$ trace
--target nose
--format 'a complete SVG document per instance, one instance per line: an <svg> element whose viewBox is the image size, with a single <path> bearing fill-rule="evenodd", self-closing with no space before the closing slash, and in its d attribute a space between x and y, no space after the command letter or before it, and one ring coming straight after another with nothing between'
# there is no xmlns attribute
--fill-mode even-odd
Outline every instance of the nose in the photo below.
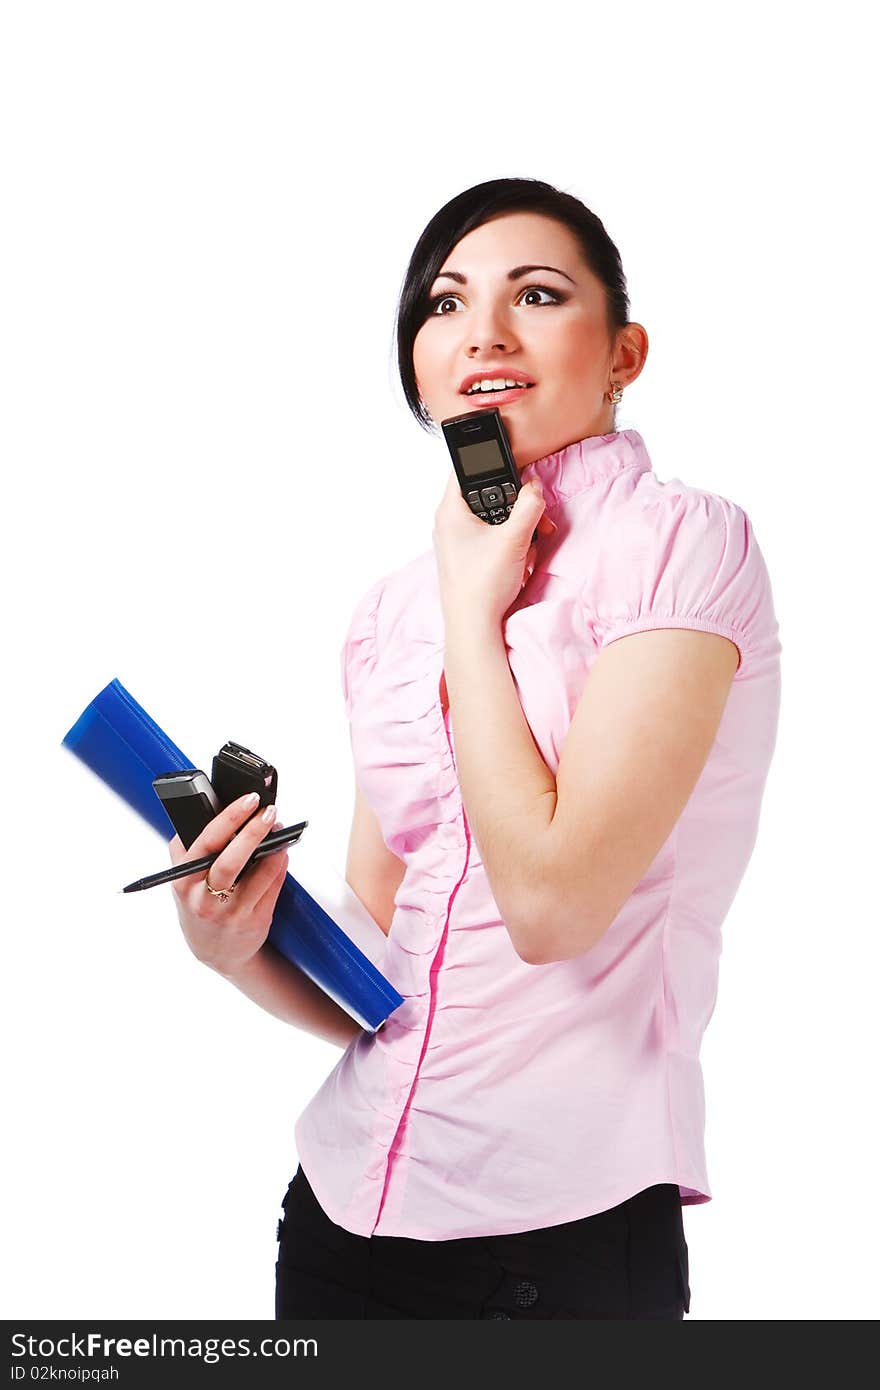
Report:
<svg viewBox="0 0 880 1390"><path fill-rule="evenodd" d="M495 305L489 305L470 316L468 327L469 343L467 350L469 355L482 351L493 353L497 351L509 351L516 343L515 336L503 313Z"/></svg>

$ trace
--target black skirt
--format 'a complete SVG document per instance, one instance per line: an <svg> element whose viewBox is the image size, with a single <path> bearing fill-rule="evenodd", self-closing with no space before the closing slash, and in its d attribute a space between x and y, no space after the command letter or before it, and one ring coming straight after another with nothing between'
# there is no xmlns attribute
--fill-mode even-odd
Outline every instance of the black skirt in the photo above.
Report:
<svg viewBox="0 0 880 1390"><path fill-rule="evenodd" d="M682 1319L690 1306L688 1254L678 1184L663 1183L647 1188L614 1208L574 1221L539 1229L496 1236L429 1241L402 1237L353 1234L331 1221L322 1209L300 1165L284 1196L276 1270L275 1319L322 1318L448 1318Z"/></svg>

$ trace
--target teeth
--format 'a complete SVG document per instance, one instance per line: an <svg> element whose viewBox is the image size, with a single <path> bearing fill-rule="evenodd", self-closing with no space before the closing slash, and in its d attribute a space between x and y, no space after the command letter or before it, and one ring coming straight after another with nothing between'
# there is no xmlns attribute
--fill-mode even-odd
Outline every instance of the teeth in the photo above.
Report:
<svg viewBox="0 0 880 1390"><path fill-rule="evenodd" d="M512 387L525 387L526 383L509 379L497 378L499 379L486 379L480 382L475 383L465 394L475 394L480 391L485 392L493 390L500 390Z"/></svg>

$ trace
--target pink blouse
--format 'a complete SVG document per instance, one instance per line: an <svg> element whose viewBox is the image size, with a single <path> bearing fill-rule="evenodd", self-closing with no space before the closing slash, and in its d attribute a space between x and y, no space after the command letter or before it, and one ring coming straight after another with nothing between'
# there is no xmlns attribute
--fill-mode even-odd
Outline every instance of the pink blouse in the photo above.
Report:
<svg viewBox="0 0 880 1390"><path fill-rule="evenodd" d="M451 719L439 700L445 641L433 549L379 580L359 602L342 649L342 679L358 785L378 818L386 845L406 866L388 936L374 958L405 999L376 1034L364 1032L353 1040L296 1122L295 1140L300 1162L327 1216L350 1232L435 1240L511 1233L575 1220L608 1209L655 1183L676 1182L684 1205L711 1201L704 1150L704 1088L698 1049L716 1000L721 928L755 844L763 789L775 744L780 697L780 643L768 573L749 518L737 504L674 479L658 480L639 432L631 429L574 443L522 469L523 482L538 474L557 533L540 543L536 571L503 622L508 658L525 716L545 762L556 773L570 721L599 650L622 636L649 629L679 627L721 634L737 644L740 659L711 755L672 833L599 943L576 958L534 966L520 960L501 919L464 810L456 770Z"/></svg>

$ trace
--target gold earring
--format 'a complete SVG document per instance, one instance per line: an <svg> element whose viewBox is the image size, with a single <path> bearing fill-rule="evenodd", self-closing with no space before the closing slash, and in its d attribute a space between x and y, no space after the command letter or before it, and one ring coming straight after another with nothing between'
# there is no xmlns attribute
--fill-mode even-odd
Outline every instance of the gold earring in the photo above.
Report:
<svg viewBox="0 0 880 1390"><path fill-rule="evenodd" d="M616 405L622 400L623 390L617 383L612 383L612 390L608 396L611 402Z"/></svg>

